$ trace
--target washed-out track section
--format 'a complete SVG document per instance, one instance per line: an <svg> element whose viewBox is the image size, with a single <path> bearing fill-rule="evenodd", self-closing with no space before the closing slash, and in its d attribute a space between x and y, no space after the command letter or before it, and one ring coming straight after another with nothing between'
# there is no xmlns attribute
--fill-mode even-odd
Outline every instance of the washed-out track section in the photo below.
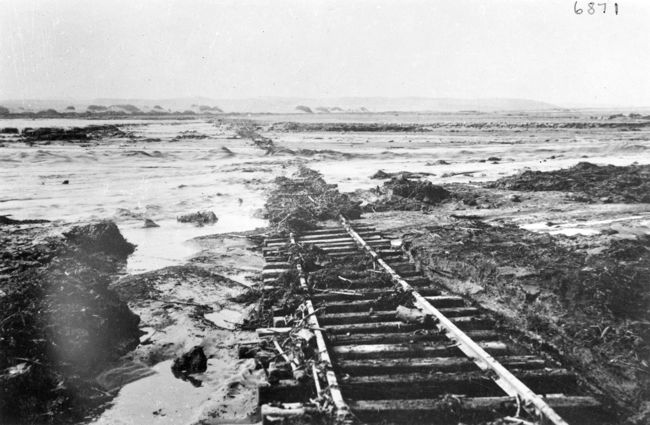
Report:
<svg viewBox="0 0 650 425"><path fill-rule="evenodd" d="M308 389L296 381L288 380L260 388L260 402L264 419L268 424L298 412L310 412L301 404L319 396L316 391L332 391L333 398L342 397L336 405L339 420L364 423L434 423L439 424L480 423L496 418L521 416L536 419L533 424L590 424L606 423L606 415L596 398L582 394L574 374L518 347L496 329L491 319L460 296L446 293L440 285L417 270L403 250L372 227L359 223L349 223L343 217L341 226L320 228L287 238L271 237L264 242L263 251L266 261L263 272L264 285L269 288L277 284L278 278L290 268L288 249L292 243L313 245L328 253L335 260L367 250L375 259L375 266L383 264L392 269L393 281L412 288L416 306L427 304L447 321L479 347L475 352L437 320L429 324L404 323L396 317L396 305L382 305L381 309L372 308L377 297L394 292L394 288L383 281L340 281L340 288L330 286L327 292L310 293L315 325L321 329L325 347L319 347L331 364L330 376ZM486 366L482 354L512 375L515 384L505 382L500 369ZM538 402L537 406L529 400L532 396ZM512 390L517 381L523 386ZM345 294L352 289L355 294Z"/></svg>

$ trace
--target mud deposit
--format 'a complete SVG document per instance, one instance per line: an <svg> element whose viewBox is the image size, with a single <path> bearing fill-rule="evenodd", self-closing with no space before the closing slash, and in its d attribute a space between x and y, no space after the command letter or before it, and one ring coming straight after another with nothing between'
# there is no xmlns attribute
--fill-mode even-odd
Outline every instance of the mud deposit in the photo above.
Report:
<svg viewBox="0 0 650 425"><path fill-rule="evenodd" d="M199 253L184 264L124 277L110 285L141 318L142 335L139 347L122 357L121 362L105 372L101 378L106 385L113 388L117 396L102 414L91 423L108 424L248 423L255 421L257 410L257 384L260 378L253 362L238 358L238 346L254 337L254 333L240 330L243 318L248 315L249 307L234 300L254 284L261 269L261 261L253 250L255 245L249 238L257 233L203 237L197 243L202 247ZM180 367L179 364L192 364L192 355L198 348L206 357L198 360L202 367Z"/></svg>

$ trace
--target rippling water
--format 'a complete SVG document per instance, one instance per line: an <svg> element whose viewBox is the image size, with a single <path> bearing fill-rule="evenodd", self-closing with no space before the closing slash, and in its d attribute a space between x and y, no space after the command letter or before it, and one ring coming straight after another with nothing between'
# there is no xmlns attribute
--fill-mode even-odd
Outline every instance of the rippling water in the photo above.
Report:
<svg viewBox="0 0 650 425"><path fill-rule="evenodd" d="M160 141L135 141L128 139L103 140L84 147L71 144L56 144L30 147L20 143L6 143L0 150L0 211L19 219L41 219L70 221L113 218L127 238L138 245L138 249L129 261L129 271L138 272L172 264L194 252L194 248L183 241L202 234L253 229L266 224L264 220L256 218L256 211L263 206L262 188L272 179L272 172L278 163L253 146L250 141L232 138L232 133L212 123L200 121L182 122L139 122L130 129L137 138L160 139ZM178 215L206 209L215 212L219 219L216 225L201 227L175 221ZM51 120L24 123L12 121L0 122L0 126L41 126L73 125L82 126L97 123L85 121L58 123ZM144 217L154 220L161 228L143 228ZM181 139L171 142L175 137L184 134L197 137L197 133L206 137Z"/></svg>

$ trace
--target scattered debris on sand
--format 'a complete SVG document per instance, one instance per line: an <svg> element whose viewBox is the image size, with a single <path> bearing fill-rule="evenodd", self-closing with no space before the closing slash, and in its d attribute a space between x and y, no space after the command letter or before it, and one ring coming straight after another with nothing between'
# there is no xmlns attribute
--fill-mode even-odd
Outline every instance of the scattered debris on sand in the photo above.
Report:
<svg viewBox="0 0 650 425"><path fill-rule="evenodd" d="M140 334L138 326L140 320L115 293L108 289L109 281L124 267L126 257L133 249L133 245L126 242L113 222L101 222L73 228L62 236L49 236L50 227L4 225L0 230L1 245L0 270L0 372L0 418L3 423L39 423L56 419L58 423L64 418L81 419L108 396L93 382L93 375L108 363L128 351L138 344Z"/></svg>
<svg viewBox="0 0 650 425"><path fill-rule="evenodd" d="M218 219L215 213L211 211L198 211L198 212L182 215L177 217L177 222L188 223L193 223L198 226L202 226L208 224L212 224L217 223Z"/></svg>
<svg viewBox="0 0 650 425"><path fill-rule="evenodd" d="M493 188L522 191L554 191L575 192L574 200L592 202L650 203L650 165L641 165L619 166L609 165L601 166L586 162L582 162L570 168L547 172L533 171L525 171L517 175L500 179L487 186Z"/></svg>

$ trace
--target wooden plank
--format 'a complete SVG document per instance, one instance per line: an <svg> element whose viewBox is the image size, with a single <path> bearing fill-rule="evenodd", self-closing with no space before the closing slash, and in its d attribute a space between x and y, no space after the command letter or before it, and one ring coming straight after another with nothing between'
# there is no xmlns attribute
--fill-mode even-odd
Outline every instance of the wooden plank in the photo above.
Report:
<svg viewBox="0 0 650 425"><path fill-rule="evenodd" d="M394 310L388 311L376 311L371 314L367 312L340 313L332 314L319 314L319 320L324 327L331 324L337 325L338 324L363 323L391 321L396 319L396 314Z"/></svg>
<svg viewBox="0 0 650 425"><path fill-rule="evenodd" d="M281 380L277 383L272 385L267 383L259 386L258 391L259 403L262 404L274 402L307 402L310 398L314 397L314 393L311 387L304 385L297 381L293 380Z"/></svg>
<svg viewBox="0 0 650 425"><path fill-rule="evenodd" d="M273 277L277 277L290 271L292 269L286 268L276 268L274 269L270 269L262 270L262 275L263 279L266 278Z"/></svg>
<svg viewBox="0 0 650 425"><path fill-rule="evenodd" d="M388 358L353 360L338 360L338 366L343 372L354 376L391 374L402 373L422 373L470 371L478 369L473 361L465 357L414 357L409 358ZM500 362L509 367L519 369L539 369L545 366L544 360L535 356L504 356L499 358Z"/></svg>
<svg viewBox="0 0 650 425"><path fill-rule="evenodd" d="M453 295L437 295L435 296L425 296L426 299L433 305L438 308L447 307L459 307L464 306L465 300L461 297ZM421 290L417 291L422 294Z"/></svg>
<svg viewBox="0 0 650 425"><path fill-rule="evenodd" d="M302 245L311 244L329 243L348 242L353 241L348 233L343 230L340 234L325 237L321 237L301 238L297 239L297 243ZM363 236L365 240L369 242L379 240L391 240L383 238L381 235L374 233L376 234L367 234Z"/></svg>
<svg viewBox="0 0 650 425"><path fill-rule="evenodd" d="M274 328L257 328L256 331L258 336L261 337L282 336L286 336L292 329L291 327L276 327Z"/></svg>
<svg viewBox="0 0 650 425"><path fill-rule="evenodd" d="M429 423L432 418L436 418L436 424L455 425L460 422L469 421L485 422L507 416L514 416L518 409L518 400L514 397L500 396L498 397L466 397L415 399L354 400L350 402L351 409L361 421L374 422L394 421L416 423ZM605 422L596 422L601 406L599 402L592 397L580 396L549 395L543 398L545 402L564 415L575 416L583 415L586 419L582 422L571 421L572 424L592 425Z"/></svg>
<svg viewBox="0 0 650 425"><path fill-rule="evenodd" d="M319 413L317 407L300 403L284 403L278 405L262 404L260 410L262 418L262 425L276 425L279 423L286 424L293 423L290 421L295 420L295 423L305 423L305 420L310 416L317 416Z"/></svg>
<svg viewBox="0 0 650 425"><path fill-rule="evenodd" d="M425 326L413 324L406 324L400 321L389 321L387 322L365 323L338 325L328 325L326 329L328 333L336 334L355 333L367 333L411 331L424 328L435 328L435 326ZM461 328L467 330L491 329L493 322L487 318L462 317L451 319Z"/></svg>
<svg viewBox="0 0 650 425"><path fill-rule="evenodd" d="M430 330L429 333L422 333L423 329L411 332L403 332L367 333L363 333L331 335L328 338L332 345L376 344L413 343L423 341L449 341L445 335L440 333L435 329ZM499 336L494 330L476 330L467 332L475 341L497 340Z"/></svg>
<svg viewBox="0 0 650 425"><path fill-rule="evenodd" d="M397 320L396 314L396 310L374 310L371 312L369 310L365 311L348 312L320 314L319 319L323 325L336 324L359 323ZM472 317L478 313L478 309L471 307L454 307L450 308L445 308L439 309L448 317ZM328 306L326 306L326 311L328 310Z"/></svg>
<svg viewBox="0 0 650 425"><path fill-rule="evenodd" d="M297 239L297 243L301 245L327 243L348 242L352 241L349 235L344 230L339 234L316 236ZM368 241L382 240L389 240L384 238L376 232L372 233L367 233L362 236ZM263 245L266 247L272 247L283 246L287 244L287 239L284 239L276 241L268 241Z"/></svg>
<svg viewBox="0 0 650 425"><path fill-rule="evenodd" d="M469 396L486 396L503 394L500 388L485 372L480 371L449 373L433 373L427 374L417 373L358 376L351 376L342 383L343 389L349 397L367 399L436 397L446 394L463 394ZM557 393L575 386L575 375L563 369L549 370L545 369L535 370L525 370L513 369L513 374L541 393Z"/></svg>
<svg viewBox="0 0 650 425"><path fill-rule="evenodd" d="M457 356L461 354L460 350L454 345L447 342L439 342L441 343L386 344L350 345L341 345L333 347L333 351L336 355L338 359L348 359L346 360L359 359L403 358L428 356L443 357ZM479 343L483 349L495 354L504 355L508 353L508 349L505 343L495 341L486 341Z"/></svg>
<svg viewBox="0 0 650 425"><path fill-rule="evenodd" d="M392 321L390 322L370 323L342 325L329 325L326 329L327 333L332 334L353 334L362 333L409 332L425 328L420 325L410 324L406 324L400 321ZM427 328L434 328L431 326Z"/></svg>
<svg viewBox="0 0 650 425"><path fill-rule="evenodd" d="M335 241L325 241L311 244L319 248L328 247L339 247L352 245L356 247L358 246L352 240L348 238L347 240ZM390 241L385 239L378 239L373 241L369 241L369 245L376 247L383 247L390 246Z"/></svg>
<svg viewBox="0 0 650 425"><path fill-rule="evenodd" d="M268 260L264 266L263 265L263 270L274 269L283 268L287 268L291 267L291 263L284 261L272 262L268 262Z"/></svg>
<svg viewBox="0 0 650 425"><path fill-rule="evenodd" d="M321 303L330 302L338 300L347 300L374 299L377 297L384 295L389 295L394 293L394 289L382 289L360 288L353 288L352 293L347 295L337 292L333 292L329 293L325 292L314 292L311 298L314 302ZM420 292L431 296L440 294L440 290L438 287L429 286L417 288Z"/></svg>

